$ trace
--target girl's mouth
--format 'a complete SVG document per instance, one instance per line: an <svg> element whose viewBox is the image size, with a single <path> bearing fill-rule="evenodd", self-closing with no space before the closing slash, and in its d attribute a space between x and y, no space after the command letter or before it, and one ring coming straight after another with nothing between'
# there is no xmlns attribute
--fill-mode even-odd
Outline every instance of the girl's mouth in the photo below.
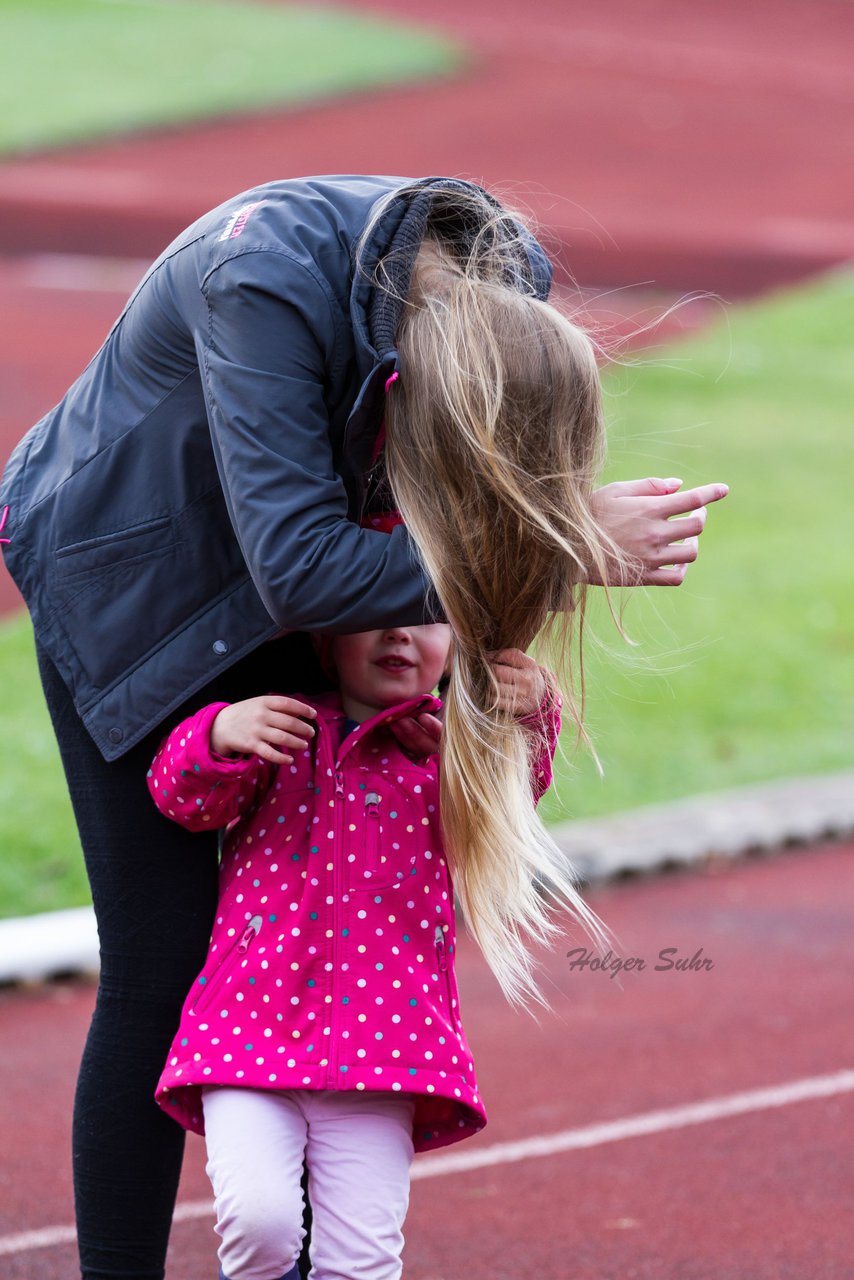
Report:
<svg viewBox="0 0 854 1280"><path fill-rule="evenodd" d="M411 669L415 664L405 659L397 657L387 656L376 661L375 665L379 666L384 670L391 672L402 672Z"/></svg>

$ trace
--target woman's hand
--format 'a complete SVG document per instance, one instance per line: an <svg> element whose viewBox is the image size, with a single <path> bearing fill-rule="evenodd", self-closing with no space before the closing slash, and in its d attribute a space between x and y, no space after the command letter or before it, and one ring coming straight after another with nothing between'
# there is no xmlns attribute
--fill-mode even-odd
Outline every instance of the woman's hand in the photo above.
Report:
<svg viewBox="0 0 854 1280"><path fill-rule="evenodd" d="M211 726L210 743L212 751L219 755L254 754L275 764L292 763L294 757L281 748L304 750L315 732L314 727L301 718L316 719L315 709L292 698L275 695L266 695L231 704L218 713Z"/></svg>
<svg viewBox="0 0 854 1280"><path fill-rule="evenodd" d="M710 484L680 493L681 480L648 478L643 480L611 483L595 491L592 497L593 512L599 522L626 554L627 565L612 563L607 574L608 585L681 585L689 564L697 558L698 550L697 540L705 525L707 505L725 497L729 490L726 484ZM591 566L587 580L594 585L603 585L601 575ZM674 516L685 517L673 521Z"/></svg>

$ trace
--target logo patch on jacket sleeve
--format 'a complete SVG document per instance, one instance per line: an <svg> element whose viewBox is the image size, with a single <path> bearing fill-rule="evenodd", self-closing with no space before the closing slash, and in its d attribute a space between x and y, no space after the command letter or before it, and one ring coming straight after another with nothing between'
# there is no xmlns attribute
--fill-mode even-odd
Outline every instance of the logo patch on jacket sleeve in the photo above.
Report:
<svg viewBox="0 0 854 1280"><path fill-rule="evenodd" d="M244 230L249 219L256 209L257 209L267 202L262 200L245 204L229 217L226 226L217 241L220 242L239 237Z"/></svg>

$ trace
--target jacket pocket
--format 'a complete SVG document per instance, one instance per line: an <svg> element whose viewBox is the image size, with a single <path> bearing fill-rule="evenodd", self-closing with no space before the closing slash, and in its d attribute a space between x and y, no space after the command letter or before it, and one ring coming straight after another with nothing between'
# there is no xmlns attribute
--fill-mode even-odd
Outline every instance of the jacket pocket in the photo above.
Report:
<svg viewBox="0 0 854 1280"><path fill-rule="evenodd" d="M175 545L176 537L172 517L165 516L57 547L54 553L57 573L65 577L78 573L87 573L95 569L105 569L115 565L121 565L167 551Z"/></svg>
<svg viewBox="0 0 854 1280"><path fill-rule="evenodd" d="M405 881L416 866L417 852L412 833L407 828L412 828L410 805L405 796L396 794L387 786L381 784L381 789L374 790L369 788L364 791L362 836L359 849L354 850L352 890L378 890L390 888Z"/></svg>
<svg viewBox="0 0 854 1280"><path fill-rule="evenodd" d="M200 989L188 1011L191 1016L199 1016L210 1004L221 986L222 981L237 963L241 961L255 941L262 924L262 917L257 915L252 917L240 935L226 951L212 971L208 974L203 974L197 979Z"/></svg>

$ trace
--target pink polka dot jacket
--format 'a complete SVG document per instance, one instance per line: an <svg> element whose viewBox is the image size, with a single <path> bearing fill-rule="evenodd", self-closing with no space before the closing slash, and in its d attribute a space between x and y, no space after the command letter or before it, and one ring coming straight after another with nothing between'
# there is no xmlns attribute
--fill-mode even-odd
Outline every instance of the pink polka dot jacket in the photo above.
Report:
<svg viewBox="0 0 854 1280"><path fill-rule="evenodd" d="M455 923L451 874L442 847L438 809L438 754L412 761L386 726L400 716L441 709L441 700L426 694L382 711L347 733L338 692L312 696L292 695L317 708L316 735L292 765L275 766L257 756L220 757L210 749L210 728L223 703L210 704L174 729L161 746L148 774L149 790L162 813L190 829L224 828L217 912L207 960L188 997L156 1091L156 1102L187 1129L204 1133L200 1087L214 1085L276 1090L295 1088L405 1092L417 1096L413 1136L416 1151L445 1146L479 1131L487 1123L462 1022L455 973ZM535 803L551 783L552 759L560 726L560 700L550 689L541 708L523 720L540 726L532 753L532 786Z"/></svg>

